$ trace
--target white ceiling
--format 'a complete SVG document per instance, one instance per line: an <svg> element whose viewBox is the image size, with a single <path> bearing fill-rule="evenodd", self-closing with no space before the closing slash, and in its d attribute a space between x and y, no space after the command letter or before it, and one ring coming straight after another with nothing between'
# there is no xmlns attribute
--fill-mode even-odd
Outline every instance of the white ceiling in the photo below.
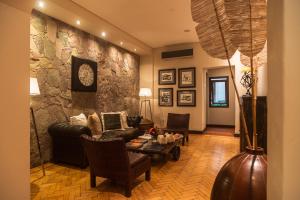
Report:
<svg viewBox="0 0 300 200"><path fill-rule="evenodd" d="M71 0L74 2L97 15L117 27L153 48L166 46L183 43L197 42L198 40L195 30L194 31L195 24L192 20L190 8L190 0ZM185 28L191 30L190 32L184 32Z"/></svg>

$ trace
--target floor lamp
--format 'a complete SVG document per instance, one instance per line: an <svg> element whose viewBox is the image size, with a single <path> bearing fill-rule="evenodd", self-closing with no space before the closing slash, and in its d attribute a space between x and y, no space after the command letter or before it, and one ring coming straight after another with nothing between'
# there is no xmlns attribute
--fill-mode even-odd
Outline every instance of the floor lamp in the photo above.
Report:
<svg viewBox="0 0 300 200"><path fill-rule="evenodd" d="M30 109L32 117L32 120L34 128L38 148L40 160L42 167L43 172L43 176L45 176L45 172L44 163L42 156L40 145L38 133L35 120L35 117L32 106L30 103ZM30 78L30 96L35 96L40 95L40 92L37 80L37 78Z"/></svg>
<svg viewBox="0 0 300 200"><path fill-rule="evenodd" d="M145 98L141 100L140 111L140 116L143 108L143 104L144 106L145 111L143 120L144 122L147 121L151 121L147 119L147 104L149 107L151 120L152 122L152 112L151 108L150 99L147 98L153 95L152 94L152 93L150 88L140 88L139 95L140 97L144 97Z"/></svg>

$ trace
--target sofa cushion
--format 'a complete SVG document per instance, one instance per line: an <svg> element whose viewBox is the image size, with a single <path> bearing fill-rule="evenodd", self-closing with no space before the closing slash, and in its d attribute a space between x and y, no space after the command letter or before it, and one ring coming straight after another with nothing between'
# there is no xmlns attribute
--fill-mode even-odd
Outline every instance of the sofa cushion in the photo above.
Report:
<svg viewBox="0 0 300 200"><path fill-rule="evenodd" d="M87 126L87 120L86 116L82 113L80 114L79 115L70 117L70 124L73 125L78 125Z"/></svg>
<svg viewBox="0 0 300 200"><path fill-rule="evenodd" d="M102 133L102 128L101 121L96 112L94 113L93 114L88 116L88 122L87 124L90 129L91 129L92 135L101 135Z"/></svg>
<svg viewBox="0 0 300 200"><path fill-rule="evenodd" d="M122 129L121 116L120 118L121 113L119 112L111 112L109 113L101 113L101 117L103 129L104 133L106 131L113 130L117 130Z"/></svg>
<svg viewBox="0 0 300 200"><path fill-rule="evenodd" d="M119 112L121 113L120 117L121 117L122 128L124 129L129 128L127 121L128 114L127 111L123 111Z"/></svg>

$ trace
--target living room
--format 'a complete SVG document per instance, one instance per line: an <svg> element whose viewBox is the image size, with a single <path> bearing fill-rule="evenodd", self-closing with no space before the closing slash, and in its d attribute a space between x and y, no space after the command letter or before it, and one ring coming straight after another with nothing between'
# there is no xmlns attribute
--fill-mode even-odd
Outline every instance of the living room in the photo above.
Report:
<svg viewBox="0 0 300 200"><path fill-rule="evenodd" d="M1 107L3 132L1 154L1 199L218 199L266 199L298 199L300 193L295 189L298 182L295 178L299 164L295 159L299 141L296 125L298 105L295 100L299 92L291 89L296 83L297 62L294 55L299 45L295 45L299 40L293 35L298 32L296 19L285 13L286 9L298 16L294 9L299 3L285 1L282 8L278 2L268 2L268 11L264 6L268 19L268 26L264 25L268 42L259 43L260 51L255 53L253 64L249 60L249 53L242 49L232 50L232 46L226 46L227 36L215 12L219 9L204 12L201 6L214 5L214 1L210 2L201 0L183 1L96 1L68 0L12 1L0 0L0 20L3 32L1 51L1 74L6 74L1 81L1 89L5 93ZM232 179L228 187L241 189L227 190L221 187L226 181L226 167L235 155L244 156L243 151L266 163L261 175L256 175L256 188L248 191L246 187L255 183L250 180L245 182ZM215 23L220 34L211 34L216 43L207 42L197 27L203 12L217 17ZM257 123L251 122L254 101L256 111ZM241 171L228 168L234 178ZM231 1L220 1L218 5L225 5ZM211 30L211 26L207 24L202 30ZM9 133L20 133L12 139ZM253 72L252 65L260 65ZM222 74L213 73L222 68ZM14 147L9 156L6 151ZM245 167L245 173L253 174ZM221 48L214 48L221 43Z"/></svg>

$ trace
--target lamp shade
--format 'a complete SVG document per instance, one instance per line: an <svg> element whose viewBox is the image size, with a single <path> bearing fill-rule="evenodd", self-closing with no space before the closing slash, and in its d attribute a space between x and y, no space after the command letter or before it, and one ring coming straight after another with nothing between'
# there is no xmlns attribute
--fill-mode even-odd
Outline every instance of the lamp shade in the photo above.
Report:
<svg viewBox="0 0 300 200"><path fill-rule="evenodd" d="M38 84L37 78L30 78L30 95L33 96L40 95L40 92Z"/></svg>
<svg viewBox="0 0 300 200"><path fill-rule="evenodd" d="M152 96L152 92L150 88L140 88L139 95L139 96L144 97L148 97Z"/></svg>

